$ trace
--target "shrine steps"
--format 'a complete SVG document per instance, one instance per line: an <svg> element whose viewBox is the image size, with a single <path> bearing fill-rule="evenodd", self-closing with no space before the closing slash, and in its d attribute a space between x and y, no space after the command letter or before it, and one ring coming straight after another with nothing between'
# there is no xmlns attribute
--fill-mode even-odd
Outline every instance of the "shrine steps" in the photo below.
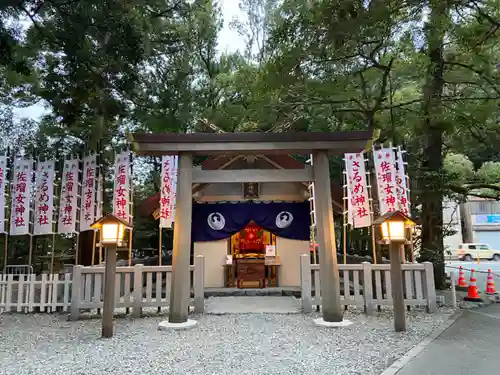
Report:
<svg viewBox="0 0 500 375"><path fill-rule="evenodd" d="M270 287L268 288L205 288L204 292L205 298L214 297L223 297L246 296L267 296L284 297L282 296L300 298L300 287Z"/></svg>

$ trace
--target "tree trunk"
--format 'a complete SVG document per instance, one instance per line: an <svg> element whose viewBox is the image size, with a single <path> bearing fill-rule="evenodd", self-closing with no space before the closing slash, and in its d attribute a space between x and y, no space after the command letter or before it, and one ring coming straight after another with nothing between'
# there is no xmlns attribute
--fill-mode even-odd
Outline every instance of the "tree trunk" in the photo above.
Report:
<svg viewBox="0 0 500 375"><path fill-rule="evenodd" d="M473 226L472 226L470 206L469 202L459 203L459 211L461 228L462 240L463 243L473 243L474 241Z"/></svg>
<svg viewBox="0 0 500 375"><path fill-rule="evenodd" d="M434 262L436 287L440 288L444 286L445 277L444 268L443 223L443 149L443 139L445 128L442 113L442 97L444 85L444 70L443 47L446 27L449 16L449 9L446 3L439 0L431 0L429 4L429 19L425 26L427 45L427 52L429 60L423 92L423 120L421 137L422 141L423 159L421 171L423 172L422 179L423 187L421 196L422 208L421 218L422 222L422 241L421 260L426 260Z"/></svg>

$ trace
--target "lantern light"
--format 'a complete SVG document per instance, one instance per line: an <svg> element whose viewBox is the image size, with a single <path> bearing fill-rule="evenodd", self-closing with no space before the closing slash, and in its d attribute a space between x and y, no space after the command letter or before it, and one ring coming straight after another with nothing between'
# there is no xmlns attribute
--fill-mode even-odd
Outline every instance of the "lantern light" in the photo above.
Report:
<svg viewBox="0 0 500 375"><path fill-rule="evenodd" d="M93 229L98 229L100 233L100 245L106 247L106 246L115 245L118 247L122 247L126 244L124 242L125 230L132 228L129 224L123 220L111 214L107 214L92 224L91 227Z"/></svg>
<svg viewBox="0 0 500 375"><path fill-rule="evenodd" d="M415 226L415 222L410 218L398 210L394 212L390 212L383 215L374 221L374 224L380 225L381 233L381 239L385 242L405 242L406 238L407 228Z"/></svg>

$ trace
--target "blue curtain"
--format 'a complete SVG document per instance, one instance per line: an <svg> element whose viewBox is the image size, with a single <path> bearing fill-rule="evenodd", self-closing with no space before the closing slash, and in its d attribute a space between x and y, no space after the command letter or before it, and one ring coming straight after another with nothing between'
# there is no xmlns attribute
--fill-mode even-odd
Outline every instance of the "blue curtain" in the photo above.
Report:
<svg viewBox="0 0 500 375"><path fill-rule="evenodd" d="M290 239L308 241L310 233L310 219L309 206L308 202L296 203L257 203L249 202L247 203L197 204L193 204L192 227L192 241L214 241L227 238L240 231L252 220L264 229L278 236Z"/></svg>

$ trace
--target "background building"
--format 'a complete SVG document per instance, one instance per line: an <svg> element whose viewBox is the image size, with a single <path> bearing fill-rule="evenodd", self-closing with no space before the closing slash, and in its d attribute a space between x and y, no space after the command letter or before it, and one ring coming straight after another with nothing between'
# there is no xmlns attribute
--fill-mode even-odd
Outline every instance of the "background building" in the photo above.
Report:
<svg viewBox="0 0 500 375"><path fill-rule="evenodd" d="M461 204L451 201L444 201L443 216L445 229L450 235L444 238L445 248L451 250L457 248L460 243L474 242L488 244L494 248L500 249L500 202L493 200L484 199L475 197L470 197L467 203Z"/></svg>

